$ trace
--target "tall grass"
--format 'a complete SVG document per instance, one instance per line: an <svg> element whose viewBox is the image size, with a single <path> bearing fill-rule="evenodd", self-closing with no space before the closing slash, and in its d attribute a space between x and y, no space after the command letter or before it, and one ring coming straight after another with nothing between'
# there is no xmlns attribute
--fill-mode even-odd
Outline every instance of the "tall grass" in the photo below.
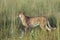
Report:
<svg viewBox="0 0 60 40"><path fill-rule="evenodd" d="M59 33L60 29L59 31L60 27L60 0L0 0L0 40L60 40L60 31ZM21 35L20 28L23 27L20 19L16 17L18 16L17 15L19 11L25 12L23 13L27 16L39 16L44 15L48 17L52 17L50 16L52 15L56 18L57 22L56 21L57 29L49 33L50 32L45 32L43 31L39 28L38 27L33 29L31 32L24 34L26 33L24 33L22 38L20 38ZM55 21L54 22L55 24Z"/></svg>

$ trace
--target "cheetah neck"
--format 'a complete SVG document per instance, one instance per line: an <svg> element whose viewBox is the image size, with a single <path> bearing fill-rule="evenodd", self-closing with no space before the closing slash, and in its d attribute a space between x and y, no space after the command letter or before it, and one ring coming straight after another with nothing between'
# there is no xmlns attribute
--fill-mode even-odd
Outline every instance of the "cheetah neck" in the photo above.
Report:
<svg viewBox="0 0 60 40"><path fill-rule="evenodd" d="M20 18L23 24L24 22L25 24L26 18L23 14L21 18Z"/></svg>

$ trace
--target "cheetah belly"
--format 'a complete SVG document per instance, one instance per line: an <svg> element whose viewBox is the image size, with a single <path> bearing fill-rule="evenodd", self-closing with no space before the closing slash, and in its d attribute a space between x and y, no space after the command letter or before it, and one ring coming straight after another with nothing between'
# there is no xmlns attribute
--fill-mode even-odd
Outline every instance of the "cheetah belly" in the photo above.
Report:
<svg viewBox="0 0 60 40"><path fill-rule="evenodd" d="M31 24L29 26L31 27L35 27L39 25L40 24Z"/></svg>

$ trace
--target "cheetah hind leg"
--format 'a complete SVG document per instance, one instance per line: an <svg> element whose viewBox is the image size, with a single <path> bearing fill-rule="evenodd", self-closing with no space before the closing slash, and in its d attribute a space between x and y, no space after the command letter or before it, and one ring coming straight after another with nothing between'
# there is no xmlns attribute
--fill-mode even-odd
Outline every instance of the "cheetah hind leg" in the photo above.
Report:
<svg viewBox="0 0 60 40"><path fill-rule="evenodd" d="M45 25L40 25L40 28L44 31L46 31Z"/></svg>

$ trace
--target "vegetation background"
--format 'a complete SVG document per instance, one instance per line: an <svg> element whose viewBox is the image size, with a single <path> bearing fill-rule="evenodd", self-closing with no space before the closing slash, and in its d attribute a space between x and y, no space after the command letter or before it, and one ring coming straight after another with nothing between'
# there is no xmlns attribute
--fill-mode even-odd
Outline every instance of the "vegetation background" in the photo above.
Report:
<svg viewBox="0 0 60 40"><path fill-rule="evenodd" d="M60 0L0 0L0 40L60 40ZM19 29L20 29L21 26L22 28L21 20L18 18L17 17L19 11L23 11L26 16L39 16L44 15L48 17L51 17L52 18L55 24L56 22L57 26L57 29L49 33L50 32L45 32L43 31L39 28L34 28L31 32L26 34L27 35L23 35L22 39L20 36L21 36L21 33ZM53 17L55 17L57 21L57 22L53 19ZM50 20L50 22L51 22L51 21Z"/></svg>

